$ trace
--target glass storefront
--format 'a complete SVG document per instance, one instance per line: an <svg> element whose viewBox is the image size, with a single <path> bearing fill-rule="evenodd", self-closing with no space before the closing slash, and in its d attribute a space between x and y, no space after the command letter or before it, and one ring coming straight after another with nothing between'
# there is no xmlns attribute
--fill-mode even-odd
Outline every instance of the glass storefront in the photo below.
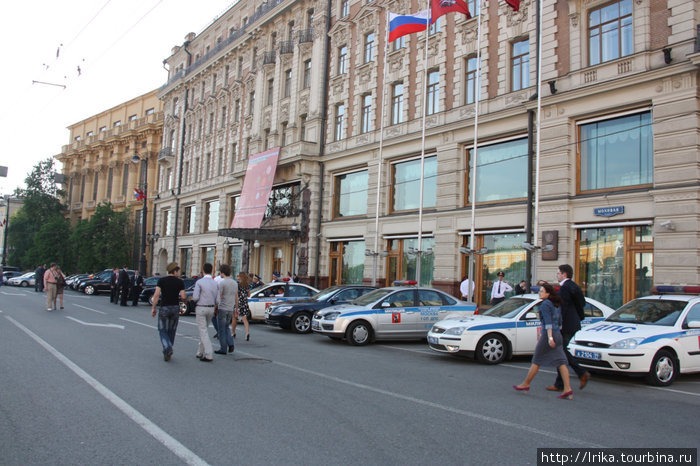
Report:
<svg viewBox="0 0 700 466"><path fill-rule="evenodd" d="M362 284L364 276L364 266L365 258L364 254L365 248L365 240L358 240L356 241L336 241L330 243L330 266L329 277L330 285L353 284Z"/></svg>
<svg viewBox="0 0 700 466"><path fill-rule="evenodd" d="M421 253L421 275L419 281L416 277L417 261L418 255L411 253L411 249L418 249L418 238L409 238L405 239L394 239L389 241L389 255L387 263L387 286L392 286L394 280L417 280L420 286L430 286L433 279L434 265L434 254ZM435 247L435 238L423 238L421 247L424 252Z"/></svg>
<svg viewBox="0 0 700 466"><path fill-rule="evenodd" d="M503 234L497 234L483 235L483 246L488 248L488 252L482 256L481 297L479 304L489 304L493 285L498 279L498 272L504 272L504 281L514 288L518 283L526 278L526 251L522 247L522 243L526 241L526 233L507 233ZM513 292L505 293L506 298L512 296ZM533 277L533 282L537 281L540 277Z"/></svg>

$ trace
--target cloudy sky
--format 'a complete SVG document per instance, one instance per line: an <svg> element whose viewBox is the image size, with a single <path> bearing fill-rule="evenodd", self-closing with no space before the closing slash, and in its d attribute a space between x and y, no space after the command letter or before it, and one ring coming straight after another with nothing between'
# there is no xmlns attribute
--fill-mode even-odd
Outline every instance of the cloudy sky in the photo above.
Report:
<svg viewBox="0 0 700 466"><path fill-rule="evenodd" d="M234 4L235 0L68 0L61 1L26 0L4 3L0 17L0 30L5 34L0 88L3 92L3 110L0 114L0 166L8 166L8 176L0 179L0 194L10 194L17 186L24 186L24 179L38 162L60 153L63 145L70 143L67 126L159 87L166 82L167 76L162 64L174 45L181 45L187 32L198 33Z"/></svg>

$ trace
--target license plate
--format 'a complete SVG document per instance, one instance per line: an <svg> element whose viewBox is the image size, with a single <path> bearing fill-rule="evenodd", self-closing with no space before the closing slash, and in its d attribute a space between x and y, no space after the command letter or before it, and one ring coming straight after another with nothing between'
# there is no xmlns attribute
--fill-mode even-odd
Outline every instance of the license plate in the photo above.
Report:
<svg viewBox="0 0 700 466"><path fill-rule="evenodd" d="M432 344L438 344L438 340L439 341L437 337L428 336L428 342Z"/></svg>
<svg viewBox="0 0 700 466"><path fill-rule="evenodd" d="M594 352L588 351L576 350L575 352L575 356L580 358L587 359L596 360L600 360L601 358L601 353Z"/></svg>
<svg viewBox="0 0 700 466"><path fill-rule="evenodd" d="M321 329L320 322L316 321L312 321L312 329Z"/></svg>

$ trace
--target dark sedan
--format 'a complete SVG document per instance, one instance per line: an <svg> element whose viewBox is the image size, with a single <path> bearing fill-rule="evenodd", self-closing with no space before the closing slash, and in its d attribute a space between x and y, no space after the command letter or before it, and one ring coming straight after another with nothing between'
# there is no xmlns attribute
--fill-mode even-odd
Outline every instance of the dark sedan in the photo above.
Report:
<svg viewBox="0 0 700 466"><path fill-rule="evenodd" d="M87 295L92 295L97 294L100 292L109 292L111 287L110 284L112 271L103 271L92 279L82 281L77 290L83 292ZM129 277L132 278L134 274L134 270L128 270Z"/></svg>
<svg viewBox="0 0 700 466"><path fill-rule="evenodd" d="M347 303L377 288L374 287L359 285L342 285L330 287L319 292L307 300L300 302L286 303L270 306L266 312L266 323L275 326L290 330L296 333L311 333L311 328L312 316L317 311L332 305Z"/></svg>

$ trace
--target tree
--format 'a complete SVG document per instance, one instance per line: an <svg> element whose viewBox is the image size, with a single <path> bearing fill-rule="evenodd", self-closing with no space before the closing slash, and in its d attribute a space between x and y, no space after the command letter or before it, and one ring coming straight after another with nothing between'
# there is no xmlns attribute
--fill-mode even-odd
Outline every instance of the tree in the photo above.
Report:
<svg viewBox="0 0 700 466"><path fill-rule="evenodd" d="M81 220L75 227L71 236L72 252L76 260L76 265L79 270L88 271L94 271L117 266L131 265L133 261L132 256L134 237L134 224L132 220L132 212L130 207L123 211L115 211L110 203L104 203L98 205L94 214L89 220Z"/></svg>

